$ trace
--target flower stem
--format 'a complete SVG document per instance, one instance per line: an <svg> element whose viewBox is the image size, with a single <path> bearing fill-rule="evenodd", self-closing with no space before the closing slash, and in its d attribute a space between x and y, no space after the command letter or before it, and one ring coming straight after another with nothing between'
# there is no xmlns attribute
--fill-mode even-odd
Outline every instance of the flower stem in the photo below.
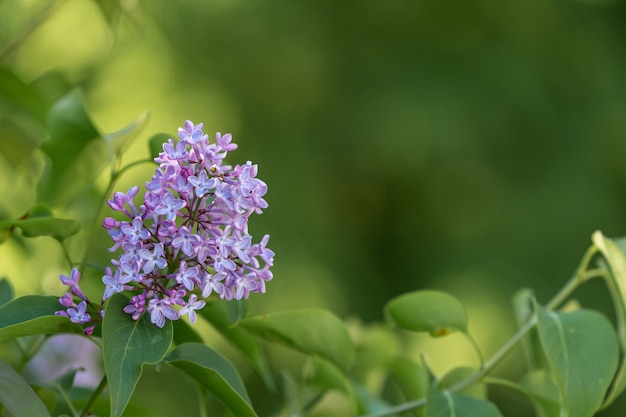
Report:
<svg viewBox="0 0 626 417"><path fill-rule="evenodd" d="M101 394L107 385L106 373L101 380L99 384L92 394L82 413L82 416L87 417L92 414L91 410L95 404L98 398Z"/></svg>

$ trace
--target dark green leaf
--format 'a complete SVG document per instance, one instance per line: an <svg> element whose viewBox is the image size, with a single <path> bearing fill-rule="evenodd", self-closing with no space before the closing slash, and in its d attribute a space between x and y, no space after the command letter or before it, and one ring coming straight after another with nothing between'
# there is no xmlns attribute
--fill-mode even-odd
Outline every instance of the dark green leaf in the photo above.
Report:
<svg viewBox="0 0 626 417"><path fill-rule="evenodd" d="M106 159L102 157L105 153L105 143L85 111L81 91L73 90L55 103L50 110L47 119L47 126L50 133L50 138L42 144L42 150L49 156L49 165L38 186L38 197L40 202L52 204L64 201L93 183L107 163Z"/></svg>
<svg viewBox="0 0 626 417"><path fill-rule="evenodd" d="M546 365L546 360L536 328L532 328L527 335L521 342L526 361L531 369L540 369ZM513 307L518 328L522 326L531 319L534 314L535 297L532 290L525 288L516 292L513 298Z"/></svg>
<svg viewBox="0 0 626 417"><path fill-rule="evenodd" d="M158 157L161 152L163 152L163 144L166 143L171 136L167 134L163 133L153 135L148 141L150 155L154 158Z"/></svg>
<svg viewBox="0 0 626 417"><path fill-rule="evenodd" d="M542 345L556 375L565 411L571 417L586 417L594 415L602 404L618 366L618 344L617 337L609 321L597 311L583 310L567 313L549 312L537 305L538 329Z"/></svg>
<svg viewBox="0 0 626 417"><path fill-rule="evenodd" d="M296 350L325 358L345 371L350 366L354 353L354 345L349 333L343 322L326 310L308 309L250 317L242 320L241 325L257 333L262 337L268 340L281 343Z"/></svg>
<svg viewBox="0 0 626 417"><path fill-rule="evenodd" d="M174 333L173 336L174 342L178 345L185 343L192 342L203 343L202 337L195 331L193 327L189 325L186 321L182 320L177 320L173 322L173 329Z"/></svg>
<svg viewBox="0 0 626 417"><path fill-rule="evenodd" d="M233 324L228 317L227 302L220 300L206 305L206 306L198 312L206 320L228 340L240 350L249 361L252 367L270 389L275 389L275 383L267 361L266 357L258 340L254 337L242 326Z"/></svg>
<svg viewBox="0 0 626 417"><path fill-rule="evenodd" d="M453 394L447 391L440 391L432 388L427 395L426 417L503 417L498 409L491 402L457 394Z"/></svg>
<svg viewBox="0 0 626 417"><path fill-rule="evenodd" d="M199 343L187 343L177 347L165 358L165 362L180 369L189 375L198 383L214 395L237 416L246 417L257 417L256 413L252 409L249 398L238 372L230 362L214 350L207 346Z"/></svg>
<svg viewBox="0 0 626 417"><path fill-rule="evenodd" d="M26 84L13 73L4 68L0 67L0 105L4 104L12 107L16 107L32 115L41 123L44 121L46 106L37 90Z"/></svg>
<svg viewBox="0 0 626 417"><path fill-rule="evenodd" d="M465 309L461 303L453 296L443 292L431 290L423 290L410 293L399 296L390 301L385 308L386 315L394 324L403 329L421 332L427 332L434 336L443 336L455 331L467 332L467 319Z"/></svg>
<svg viewBox="0 0 626 417"><path fill-rule="evenodd" d="M140 378L144 364L155 364L164 358L173 340L172 321L166 320L164 328L159 328L150 322L150 314L145 314L137 321L133 320L130 315L123 312L123 308L129 304L129 300L121 294L114 294L107 304L102 327L103 353L104 366L108 381L111 403L111 417L119 417L125 409Z"/></svg>
<svg viewBox="0 0 626 417"><path fill-rule="evenodd" d="M56 298L47 296L37 295L27 295L16 299L0 307L0 341L23 336L43 334L66 333L82 333L81 327L71 322L67 317L59 316L55 316L54 312L63 309Z"/></svg>
<svg viewBox="0 0 626 417"><path fill-rule="evenodd" d="M14 417L51 417L44 404L24 379L6 363L0 360L0 402L4 407L5 411Z"/></svg>
<svg viewBox="0 0 626 417"><path fill-rule="evenodd" d="M0 278L0 307L12 300L14 296L14 292L12 287L10 283L6 277Z"/></svg>

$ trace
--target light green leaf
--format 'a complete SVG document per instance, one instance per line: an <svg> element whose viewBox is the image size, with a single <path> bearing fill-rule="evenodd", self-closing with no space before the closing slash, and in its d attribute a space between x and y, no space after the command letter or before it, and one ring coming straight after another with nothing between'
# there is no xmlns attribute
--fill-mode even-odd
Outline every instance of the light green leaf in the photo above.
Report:
<svg viewBox="0 0 626 417"><path fill-rule="evenodd" d="M204 309L199 310L199 315L209 322L213 327L242 352L249 361L253 369L262 379L269 389L275 389L275 383L264 352L257 338L253 337L248 330L239 325L234 324L230 321L228 313L227 302L220 300L207 304Z"/></svg>
<svg viewBox="0 0 626 417"><path fill-rule="evenodd" d="M161 152L163 152L163 144L166 143L171 136L167 134L163 133L159 133L154 135L149 139L148 143L150 155L154 158L158 157Z"/></svg>
<svg viewBox="0 0 626 417"><path fill-rule="evenodd" d="M0 105L4 103L11 107L17 107L35 117L39 122L43 122L46 108L45 104L37 90L26 84L12 72L5 68L0 67Z"/></svg>
<svg viewBox="0 0 626 417"><path fill-rule="evenodd" d="M0 307L12 300L14 296L14 292L12 287L10 283L6 277L2 277L0 280Z"/></svg>
<svg viewBox="0 0 626 417"><path fill-rule="evenodd" d="M520 381L519 386L519 390L531 399L539 417L559 417L561 414L561 396L558 385L554 380L554 375L543 369L529 371Z"/></svg>
<svg viewBox="0 0 626 417"><path fill-rule="evenodd" d="M503 417L498 409L491 403L487 401L475 398L457 394L453 394L447 391L441 391L434 389L430 389L427 396L426 417Z"/></svg>
<svg viewBox="0 0 626 417"><path fill-rule="evenodd" d="M617 327L622 353L622 357L618 372L616 377L605 400L603 408L614 402L616 398L626 390L626 256L624 252L624 239L621 240L622 248L620 248L620 241L615 242L603 236L601 232L597 231L592 235L592 240L595 246L599 249L608 265L610 272L607 278L606 283L612 298L616 311Z"/></svg>
<svg viewBox="0 0 626 417"><path fill-rule="evenodd" d="M459 367L451 370L447 373L444 376L437 385L438 390L444 390L451 387L465 379L476 372L475 369L468 367ZM478 381L457 392L459 394L481 399L486 399L487 395L485 385L482 381Z"/></svg>
<svg viewBox="0 0 626 417"><path fill-rule="evenodd" d="M114 294L107 304L102 326L103 354L104 366L108 381L111 401L111 417L119 417L125 409L140 378L144 364L155 364L164 358L173 340L172 321L166 320L164 328L159 328L150 322L150 314L144 314L138 321L133 320L130 315L123 312L123 308L129 304L129 300L121 294Z"/></svg>
<svg viewBox="0 0 626 417"><path fill-rule="evenodd" d="M249 398L238 372L230 362L210 347L199 343L187 343L177 347L165 358L165 362L180 369L189 375L199 384L210 392L237 416L246 417L257 417L251 406Z"/></svg>
<svg viewBox="0 0 626 417"><path fill-rule="evenodd" d="M352 360L354 353L354 344L344 323L328 311L315 309L300 310L250 317L242 320L241 325L255 332L265 339L283 344L289 347L305 353L322 357L337 365L340 369L347 370Z"/></svg>
<svg viewBox="0 0 626 417"><path fill-rule="evenodd" d="M377 368L386 367L398 354L400 350L400 341L397 332L387 326L377 325L369 325L361 330L355 338L356 347L355 358L353 366L354 370L361 374Z"/></svg>
<svg viewBox="0 0 626 417"><path fill-rule="evenodd" d="M565 411L571 417L592 417L602 404L618 366L618 341L610 322L598 312L587 310L581 310L568 313L559 313L546 311L541 306L537 306L538 329L541 342L547 357L555 373Z"/></svg>
<svg viewBox="0 0 626 417"><path fill-rule="evenodd" d="M37 204L30 209L28 213L23 219L0 221L0 230L12 227L19 227L22 231L23 236L27 237L50 236L58 240L62 240L76 233L80 230L80 222L70 219L55 218L47 206L41 204Z"/></svg>
<svg viewBox="0 0 626 417"><path fill-rule="evenodd" d="M4 407L5 411L14 417L51 417L44 404L24 379L6 363L0 360L0 402Z"/></svg>
<svg viewBox="0 0 626 417"><path fill-rule="evenodd" d="M429 387L429 373L421 366L408 358L402 357L397 357L389 365L390 374L397 384L407 400L414 400L420 398L425 397Z"/></svg>
<svg viewBox="0 0 626 417"><path fill-rule="evenodd" d="M398 327L408 330L429 333L433 336L443 336L455 331L467 332L467 318L465 308L454 296L443 292L431 290L424 290L401 295L391 300L385 307L386 316Z"/></svg>
<svg viewBox="0 0 626 417"><path fill-rule="evenodd" d="M115 132L104 134L103 138L107 146L111 165L114 168L116 164L116 158L120 156L123 151L127 148L138 135L148 122L149 116L149 112L144 112L136 119L120 130Z"/></svg>
<svg viewBox="0 0 626 417"><path fill-rule="evenodd" d="M81 327L71 322L67 317L59 316L55 316L54 312L63 309L56 298L47 296L37 295L27 295L16 299L0 307L0 341L23 336L43 334L68 333L82 333Z"/></svg>

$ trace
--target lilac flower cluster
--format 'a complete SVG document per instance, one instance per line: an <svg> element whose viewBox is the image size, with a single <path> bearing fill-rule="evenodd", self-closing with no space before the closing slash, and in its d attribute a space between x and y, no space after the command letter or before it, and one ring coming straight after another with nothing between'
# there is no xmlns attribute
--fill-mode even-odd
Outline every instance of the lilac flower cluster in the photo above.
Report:
<svg viewBox="0 0 626 417"><path fill-rule="evenodd" d="M102 280L105 285L103 302L115 293L129 291L134 292L129 305L123 309L136 320L147 310L156 326L163 327L166 319L175 320L186 314L193 323L196 319L196 311L205 306L205 299L214 293L227 300L247 298L251 292L265 292L265 282L271 279L274 254L267 246L269 234L253 245L248 229L248 217L254 213L261 213L268 205L263 198L267 190L266 184L256 177L258 168L250 162L232 167L223 163L227 153L236 149L230 134L223 135L217 133L215 143L209 143L208 137L202 130L203 124L194 125L191 121L186 121L183 127L178 129L179 141L168 140L163 146L163 151L155 160L159 165L151 181L147 182L143 202L138 208L133 202L139 187L131 187L127 193L115 193L113 199L108 201L109 206L129 219L122 221L109 217L103 223L114 243L111 251L122 249L121 255L113 261L114 271L107 267ZM67 311L72 321L81 322L81 304L75 307L76 313Z"/></svg>

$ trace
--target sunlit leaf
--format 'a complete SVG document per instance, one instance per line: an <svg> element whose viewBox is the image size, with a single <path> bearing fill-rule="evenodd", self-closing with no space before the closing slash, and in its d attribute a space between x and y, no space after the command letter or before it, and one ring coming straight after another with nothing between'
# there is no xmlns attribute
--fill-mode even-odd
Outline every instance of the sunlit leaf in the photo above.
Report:
<svg viewBox="0 0 626 417"><path fill-rule="evenodd" d="M210 347L199 343L187 343L177 347L165 358L165 362L182 370L190 376L205 389L214 394L216 398L231 410L236 416L247 417L257 417L256 413L252 409L249 398L238 372L230 362Z"/></svg>
<svg viewBox="0 0 626 417"><path fill-rule="evenodd" d="M163 144L166 143L171 136L167 134L163 133L159 133L152 136L148 141L149 151L152 158L156 158L163 150Z"/></svg>
<svg viewBox="0 0 626 417"><path fill-rule="evenodd" d="M14 296L14 292L12 287L10 283L6 277L2 277L0 280L0 307L12 300Z"/></svg>
<svg viewBox="0 0 626 417"><path fill-rule="evenodd" d="M204 308L199 311L200 316L206 320L229 341L242 352L244 356L248 359L253 369L263 380L267 386L271 389L275 388L275 383L264 352L257 338L251 335L248 330L239 325L232 323L229 318L226 302L220 301L209 303Z"/></svg>
<svg viewBox="0 0 626 417"><path fill-rule="evenodd" d="M240 322L243 326L257 333L265 339L283 344L289 347L305 353L322 357L337 365L341 369L345 370L350 366L354 353L354 345L344 323L328 311L313 309L306 309L245 318Z"/></svg>
<svg viewBox="0 0 626 417"><path fill-rule="evenodd" d="M391 300L385 307L386 316L398 327L408 330L429 333L433 336L443 336L455 331L467 332L467 318L465 308L454 296L443 292L431 290L424 290L401 295Z"/></svg>
<svg viewBox="0 0 626 417"><path fill-rule="evenodd" d="M23 378L5 362L0 360L0 402L7 413L14 417L50 417L49 413L42 401Z"/></svg>
<svg viewBox="0 0 626 417"><path fill-rule="evenodd" d="M357 372L363 373L375 368L386 367L398 354L400 350L400 340L397 333L393 330L386 326L376 325L371 325L363 328L355 338L356 349L353 367Z"/></svg>
<svg viewBox="0 0 626 417"><path fill-rule="evenodd" d="M22 231L22 235L26 237L51 236L57 239L62 240L77 233L80 229L80 224L77 220L58 218L54 217L51 211L45 205L37 204L29 210L28 214L24 218L16 220L10 220L0 221L0 229L14 227L19 227Z"/></svg>
<svg viewBox="0 0 626 417"><path fill-rule="evenodd" d="M82 333L81 327L71 322L67 317L59 316L55 316L53 312L63 309L56 298L47 296L37 295L28 295L15 299L0 307L0 341L23 336L43 334L68 333Z"/></svg>
<svg viewBox="0 0 626 417"><path fill-rule="evenodd" d="M115 167L116 158L131 144L148 122L149 116L149 112L144 112L136 119L120 130L115 132L103 134L103 138L106 143L108 149L111 166Z"/></svg>
<svg viewBox="0 0 626 417"><path fill-rule="evenodd" d="M166 320L164 328L159 328L151 322L149 314L145 314L138 320L133 320L129 314L124 313L122 309L129 304L129 300L121 294L114 294L107 304L102 326L103 354L104 366L108 381L111 403L111 417L117 417L121 416L128 403L140 378L144 364L155 364L164 358L173 340L172 321Z"/></svg>
<svg viewBox="0 0 626 417"><path fill-rule="evenodd" d="M537 305L538 329L542 345L556 375L564 407L570 417L586 417L594 415L601 405L617 369L618 361L618 341L610 322L597 311L583 310L567 313L549 312Z"/></svg>
<svg viewBox="0 0 626 417"><path fill-rule="evenodd" d="M4 104L13 107L17 107L33 116L42 123L44 119L46 110L46 106L38 91L25 83L12 72L5 68L0 67L0 105Z"/></svg>
<svg viewBox="0 0 626 417"><path fill-rule="evenodd" d="M400 357L396 357L389 365L389 370L392 377L404 395L408 400L412 400L425 397L429 387L429 376L427 371L421 366L408 358Z"/></svg>
<svg viewBox="0 0 626 417"><path fill-rule="evenodd" d="M498 409L491 403L487 401L475 398L434 389L430 389L427 396L426 417L503 417Z"/></svg>

